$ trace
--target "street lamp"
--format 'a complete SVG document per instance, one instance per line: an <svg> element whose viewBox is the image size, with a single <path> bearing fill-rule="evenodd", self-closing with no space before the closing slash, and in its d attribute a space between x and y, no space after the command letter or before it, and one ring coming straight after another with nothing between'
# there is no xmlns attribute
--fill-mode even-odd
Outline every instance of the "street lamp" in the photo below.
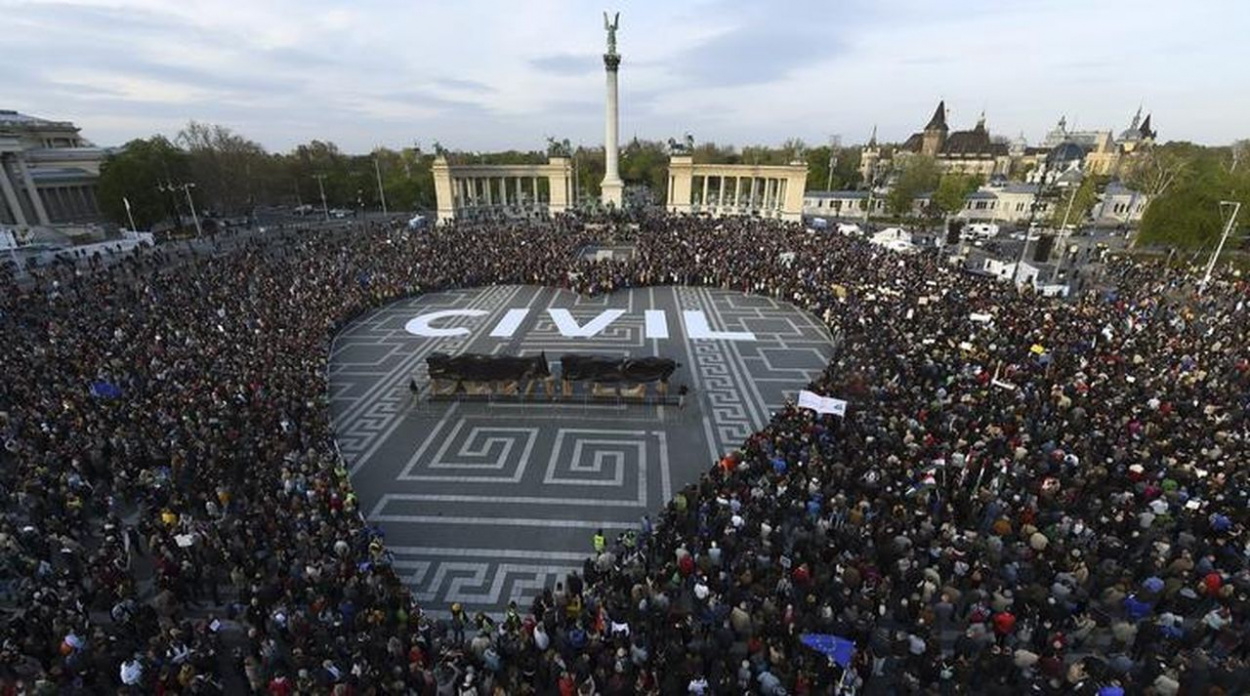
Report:
<svg viewBox="0 0 1250 696"><path fill-rule="evenodd" d="M318 180L320 194L323 205L323 209L324 221L329 221L328 207L325 194L323 182L326 177L326 174L316 174L312 176Z"/></svg>
<svg viewBox="0 0 1250 696"><path fill-rule="evenodd" d="M837 152L840 147L840 136L834 135L830 137L830 149L827 180L826 191L831 191L834 171L837 163Z"/></svg>
<svg viewBox="0 0 1250 696"><path fill-rule="evenodd" d="M1220 201L1221 212L1225 206L1232 206L1233 210L1226 224L1222 233L1221 238L1206 267L1203 279L1199 287L1198 294L1202 296L1209 284L1214 267L1223 249L1237 218L1241 206L1241 202L1225 201Z"/></svg>
<svg viewBox="0 0 1250 696"><path fill-rule="evenodd" d="M1067 241L1068 233L1067 228L1070 215L1073 207L1075 196L1078 191L1080 184L1073 186L1060 230L1057 244L1060 246L1059 258L1052 271L1050 282L1054 284L1067 255Z"/></svg>
<svg viewBox="0 0 1250 696"><path fill-rule="evenodd" d="M123 201L127 216L130 226L131 232L137 232L137 230L132 214L130 202L127 197L123 197Z"/></svg>
<svg viewBox="0 0 1250 696"><path fill-rule="evenodd" d="M1014 269L1012 278L1013 284L1018 287L1021 268L1024 262L1029 244L1031 234L1035 223L1037 214L1041 209L1045 207L1045 201L1041 200L1044 183L1039 183L1037 189L1033 195L1033 200L1030 206L1030 214L1027 227L1025 233L1020 256ZM1042 182L1046 181L1043 177Z"/></svg>
<svg viewBox="0 0 1250 696"><path fill-rule="evenodd" d="M382 210L384 216L387 216L387 206L384 191L382 178L378 157L375 155L374 159L375 171Z"/></svg>
<svg viewBox="0 0 1250 696"><path fill-rule="evenodd" d="M195 187L196 183L188 183L174 184L170 182L158 186L158 190L165 192L173 192L178 190L182 190L186 197L193 219L197 232L197 237L202 237L202 230L190 191L190 189Z"/></svg>

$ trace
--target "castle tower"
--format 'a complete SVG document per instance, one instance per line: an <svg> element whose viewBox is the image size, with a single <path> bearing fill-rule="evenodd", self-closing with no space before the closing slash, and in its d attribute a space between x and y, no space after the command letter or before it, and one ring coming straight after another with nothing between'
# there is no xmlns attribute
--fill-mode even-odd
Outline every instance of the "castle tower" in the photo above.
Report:
<svg viewBox="0 0 1250 696"><path fill-rule="evenodd" d="M867 145L861 149L861 155L860 170L862 181L864 185L871 185L880 159L880 148L877 141L877 126L874 125L870 139Z"/></svg>
<svg viewBox="0 0 1250 696"><path fill-rule="evenodd" d="M945 143L949 129L946 123L944 100L939 102L934 114L924 129L921 154L930 157L935 157L940 153Z"/></svg>

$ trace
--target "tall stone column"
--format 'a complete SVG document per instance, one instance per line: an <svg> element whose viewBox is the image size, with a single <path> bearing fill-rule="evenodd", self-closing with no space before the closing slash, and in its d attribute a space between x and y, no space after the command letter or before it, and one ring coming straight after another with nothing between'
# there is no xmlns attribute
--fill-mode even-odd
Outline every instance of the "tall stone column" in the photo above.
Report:
<svg viewBox="0 0 1250 696"><path fill-rule="evenodd" d="M603 56L606 75L605 142L605 174L601 184L601 200L604 205L612 205L620 209L622 203L623 184L619 174L618 95L618 74L621 57L616 51L615 33L619 22L619 12L615 21L610 22L605 12L605 28L608 32L608 51Z"/></svg>

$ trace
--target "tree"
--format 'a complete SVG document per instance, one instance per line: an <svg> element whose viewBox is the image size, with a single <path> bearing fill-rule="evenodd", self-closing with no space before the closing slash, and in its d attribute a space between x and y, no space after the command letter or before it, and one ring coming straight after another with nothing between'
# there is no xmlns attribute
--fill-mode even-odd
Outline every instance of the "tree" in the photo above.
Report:
<svg viewBox="0 0 1250 696"><path fill-rule="evenodd" d="M1164 145L1151 147L1144 153L1132 157L1127 164L1127 170L1124 177L1130 187L1153 198L1164 194L1177 180L1187 178L1196 162L1203 157L1202 147L1191 143L1181 142L1172 142Z"/></svg>
<svg viewBox="0 0 1250 696"><path fill-rule="evenodd" d="M780 154L788 160L784 163L788 163L798 161L803 161L808 150L806 143L801 138L789 138L783 142L780 148Z"/></svg>
<svg viewBox="0 0 1250 696"><path fill-rule="evenodd" d="M1240 166L1236 168L1229 166L1227 149L1206 148L1188 143L1168 143L1161 159L1144 163L1136 181L1139 186L1160 188L1161 192L1150 200L1143 216L1137 244L1191 247L1214 247L1222 230L1225 219L1221 216L1220 201L1241 201L1244 209L1250 209L1250 167Z"/></svg>
<svg viewBox="0 0 1250 696"><path fill-rule="evenodd" d="M177 210L182 201L169 192L162 192L158 187L169 182L184 182L189 176L189 161L186 154L163 136L155 135L150 138L132 140L123 147L120 152L109 156L102 165L97 196L103 213L116 224L130 227L123 199L129 200L134 223L139 229L148 229L160 220L177 217Z"/></svg>
<svg viewBox="0 0 1250 696"><path fill-rule="evenodd" d="M887 196L887 206L890 212L897 216L905 216L911 214L915 197L934 190L939 182L939 173L936 162L932 157L918 155L907 158L901 165L902 168L894 185Z"/></svg>
<svg viewBox="0 0 1250 696"><path fill-rule="evenodd" d="M861 153L858 147L838 148L834 151L833 166L833 176L829 177L830 155L830 147L825 145L813 148L807 152L808 173L806 186L808 190L824 190L828 187L834 190L854 188L858 186L861 180L859 169Z"/></svg>
<svg viewBox="0 0 1250 696"><path fill-rule="evenodd" d="M663 201L667 193L667 181L668 155L666 145L657 141L646 141L635 138L625 147L620 161L621 177L627 184L647 186L657 201Z"/></svg>
<svg viewBox="0 0 1250 696"><path fill-rule="evenodd" d="M1075 225L1079 228L1097 202L1099 194L1105 187L1109 179L1104 176L1089 175L1085 177L1075 191L1062 196L1052 205L1049 226L1055 229L1060 229L1065 223Z"/></svg>
<svg viewBox="0 0 1250 696"><path fill-rule="evenodd" d="M1234 175L1239 168L1250 164L1250 139L1241 139L1233 142L1230 146L1230 161L1228 171Z"/></svg>
<svg viewBox="0 0 1250 696"><path fill-rule="evenodd" d="M222 126L191 121L176 137L176 142L186 150L189 156L192 177L199 188L199 194L213 210L230 214L249 211L256 205L258 181L269 169L269 157L262 146Z"/></svg>
<svg viewBox="0 0 1250 696"><path fill-rule="evenodd" d="M962 209L966 197L980 187L985 182L980 175L958 174L946 174L941 177L932 198L932 206L938 215L950 215Z"/></svg>
<svg viewBox="0 0 1250 696"><path fill-rule="evenodd" d="M433 207L434 201L432 166L433 155L428 155L414 147L397 151L386 148L376 148L371 157L377 160L377 167L382 177L388 209L392 211L407 211ZM371 204L380 208L380 201L374 201L371 193Z"/></svg>

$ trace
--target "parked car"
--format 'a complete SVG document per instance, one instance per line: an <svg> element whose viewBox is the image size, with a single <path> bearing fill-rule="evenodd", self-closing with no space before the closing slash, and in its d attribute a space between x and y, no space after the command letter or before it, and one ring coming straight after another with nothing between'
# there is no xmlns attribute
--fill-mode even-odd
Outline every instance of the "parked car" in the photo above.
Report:
<svg viewBox="0 0 1250 696"><path fill-rule="evenodd" d="M988 239L996 237L1000 231L998 224L988 223L972 223L964 226L960 232L961 240L965 241L983 239Z"/></svg>

